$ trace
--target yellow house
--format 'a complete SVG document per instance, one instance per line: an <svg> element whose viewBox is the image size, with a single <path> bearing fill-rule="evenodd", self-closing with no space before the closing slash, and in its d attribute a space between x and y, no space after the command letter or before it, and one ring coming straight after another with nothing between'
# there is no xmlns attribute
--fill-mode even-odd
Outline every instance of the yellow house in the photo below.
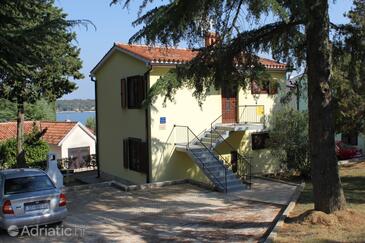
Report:
<svg viewBox="0 0 365 243"><path fill-rule="evenodd" d="M97 151L101 175L138 184L170 180L187 179L210 184L220 191L232 191L244 189L245 185L238 178L237 174L247 181L249 174L269 173L278 169L278 162L273 159L269 150L265 149L266 127L266 118L277 108L281 88L274 87L260 88L254 84L250 89L211 91L201 107L192 95L193 91L187 88L180 89L174 96L174 102L163 103L163 97L158 97L156 101L147 108L140 105L149 89L159 78L177 65L189 61L197 54L193 50L187 49L149 47L141 45L131 45L116 43L90 73L96 89ZM269 59L260 59L273 78L285 87L286 66Z"/></svg>

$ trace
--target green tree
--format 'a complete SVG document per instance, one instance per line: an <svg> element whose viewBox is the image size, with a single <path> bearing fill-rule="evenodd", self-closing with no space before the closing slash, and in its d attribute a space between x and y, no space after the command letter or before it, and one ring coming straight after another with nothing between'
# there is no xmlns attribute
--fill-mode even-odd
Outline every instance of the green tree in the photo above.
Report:
<svg viewBox="0 0 365 243"><path fill-rule="evenodd" d="M20 168L25 165L25 153L23 145L24 141L24 103L33 104L42 98L52 102L63 95L72 92L77 86L69 80L74 79L81 79L83 76L79 71L82 65L79 56L79 49L72 44L75 39L75 34L69 30L72 23L66 20L66 16L60 8L54 7L54 0L19 0L15 1L1 0L0 17L0 31L2 34L0 40L1 47L0 52L0 97L4 98L17 104L17 163Z"/></svg>
<svg viewBox="0 0 365 243"><path fill-rule="evenodd" d="M46 120L51 121L56 120L55 106L54 102L49 102L44 99L42 99L33 104L24 103L25 111L25 120ZM17 119L17 106L16 104L5 99L0 99L0 122L13 121Z"/></svg>
<svg viewBox="0 0 365 243"><path fill-rule="evenodd" d="M33 126L32 132L26 135L24 143L25 156L26 166L33 167L41 167L46 159L47 161L47 157L49 150L49 146L45 141L41 140L42 132L38 130L36 126ZM17 167L17 143L16 139L8 139L0 144L0 160L2 164L2 167L7 168L13 168Z"/></svg>
<svg viewBox="0 0 365 243"><path fill-rule="evenodd" d="M334 52L334 71L332 77L334 85L333 86L334 97L336 102L335 112L336 116L336 128L337 132L348 134L354 133L365 132L365 40L365 1L361 0L355 0L354 7L347 15L350 20L350 24L344 25L336 26Z"/></svg>
<svg viewBox="0 0 365 243"><path fill-rule="evenodd" d="M308 116L307 112L298 111L288 106L284 106L284 108L273 113L269 118L270 127L269 125L270 133L269 143L273 155L279 159L284 166L283 167L289 170L294 170L301 173L301 175L306 177L310 176L310 172L311 166L309 160L308 122Z"/></svg>
<svg viewBox="0 0 365 243"><path fill-rule="evenodd" d="M173 80L163 79L159 81L166 84L155 84L160 87L167 87L168 95L173 94L176 89L185 85L195 88L195 94L198 99L202 100L210 86L221 87L221 85L246 87L252 79L261 80L265 71L255 54L259 51L272 53L274 59L285 62L294 67L299 67L305 64L308 78L308 96L310 155L315 209L328 213L343 209L346 205L339 175L334 140L335 127L333 114L334 102L332 98L330 78L331 66L330 24L328 10L328 1L322 0L231 0L227 1L211 0L173 0L167 3L143 13L133 24L142 26L140 30L131 37L130 42L145 40L147 44L161 43L167 45L175 45L184 40L194 47L210 31L216 32L219 37L217 43L205 48L196 48L200 52L191 62L177 67L175 71L177 78ZM145 7L148 1L142 1L141 12ZM125 0L125 7L132 1ZM123 0L113 0L113 4ZM267 15L271 21L267 21ZM253 23L248 25L242 23ZM351 51L357 52L355 48Z"/></svg>
<svg viewBox="0 0 365 243"><path fill-rule="evenodd" d="M86 127L90 128L91 130L95 131L96 127L96 122L95 117L88 117L86 121Z"/></svg>

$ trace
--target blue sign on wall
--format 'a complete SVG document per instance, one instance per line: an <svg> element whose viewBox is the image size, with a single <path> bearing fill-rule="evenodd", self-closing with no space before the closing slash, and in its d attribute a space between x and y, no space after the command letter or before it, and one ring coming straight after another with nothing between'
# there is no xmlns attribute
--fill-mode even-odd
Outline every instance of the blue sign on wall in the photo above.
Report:
<svg viewBox="0 0 365 243"><path fill-rule="evenodd" d="M160 117L160 124L166 124L166 117Z"/></svg>

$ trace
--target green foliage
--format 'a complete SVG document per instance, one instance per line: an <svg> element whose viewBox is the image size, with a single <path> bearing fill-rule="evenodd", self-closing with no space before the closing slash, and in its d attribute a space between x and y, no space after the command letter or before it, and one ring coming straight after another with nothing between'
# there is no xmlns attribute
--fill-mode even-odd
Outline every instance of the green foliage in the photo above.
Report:
<svg viewBox="0 0 365 243"><path fill-rule="evenodd" d="M336 127L336 131L340 133L350 134L350 133L354 132L365 133L365 81L358 85L354 84L353 79L349 79L340 68L346 68L346 64L342 62L342 67L335 67L332 78L333 80L333 86L335 102Z"/></svg>
<svg viewBox="0 0 365 243"><path fill-rule="evenodd" d="M151 92L149 100L153 100L152 96L163 94L166 99L172 100L177 88L184 86L192 87L195 91L194 95L199 101L203 101L208 90L212 87L219 89L222 85L247 87L253 79L260 82L270 78L268 73L255 54L259 51L272 53L275 59L286 62L290 65L294 64L301 65L305 59L305 37L303 30L305 23L304 1L285 1L285 5L282 1L270 0L260 1L244 0L222 1L199 0L195 1L185 0L176 0L159 6L142 14L133 24L140 25L141 29L130 38L129 42L138 42L142 40L149 44L160 43L164 45L176 45L181 41L188 42L189 46L199 51L197 55L191 62L178 66L175 71L171 71L171 75L162 78L160 82L155 84ZM205 48L201 45L205 35L211 31L216 32L219 38L216 44ZM274 13L276 18L274 22L263 25L259 24L263 17ZM130 1L115 0L111 3L124 2L126 7ZM142 1L141 12L145 9L147 1ZM249 26L242 24L247 22L256 23Z"/></svg>
<svg viewBox="0 0 365 243"><path fill-rule="evenodd" d="M66 20L66 16L60 8L54 6L54 0L33 0L15 1L5 0L1 2L0 15L0 31L2 34L0 41L1 48L0 51L0 97L19 104L26 103L34 104L38 100L42 98L53 101L68 93L73 91L76 87L74 83L70 81L72 78L79 79L84 76L78 71L81 69L81 61L79 58L79 49L72 43L75 39L75 34L70 31L70 23Z"/></svg>
<svg viewBox="0 0 365 243"><path fill-rule="evenodd" d="M84 78L81 72L82 63L79 57L80 51L74 44L76 37L75 33L70 31L70 27L75 24L66 20L66 16L61 8L56 7L53 0L20 0L22 1L5 0L1 1L0 16L0 31L1 35L0 42L0 97L8 100L17 104L18 114L17 120L23 127L24 109L24 103L33 104L42 98L51 102L76 89L76 85L71 80ZM19 129L17 134L18 152L18 165L23 167L24 161L22 156L23 152L23 138L22 129Z"/></svg>
<svg viewBox="0 0 365 243"><path fill-rule="evenodd" d="M336 27L334 46L334 65L332 79L334 96L336 103L336 130L342 133L365 132L365 46L365 1L361 0L354 0L354 7L349 13L350 23L346 25L341 25Z"/></svg>
<svg viewBox="0 0 365 243"><path fill-rule="evenodd" d="M16 120L17 115L17 111L16 104L4 99L0 99L0 122L2 122Z"/></svg>
<svg viewBox="0 0 365 243"><path fill-rule="evenodd" d="M282 109L272 114L269 121L270 136L269 143L272 150L272 154L279 159L286 169L290 170L294 170L301 173L304 176L309 176L311 166L309 160L309 149L308 126L308 113L298 111L286 106Z"/></svg>
<svg viewBox="0 0 365 243"><path fill-rule="evenodd" d="M49 147L47 143L41 139L41 134L34 125L32 132L25 136L24 146L26 165L30 167L39 167L43 165L43 161L47 160L47 156L49 151ZM16 160L17 154L16 150L17 148L17 144L16 139L10 139L5 141L0 144L0 158L3 168L16 168Z"/></svg>
<svg viewBox="0 0 365 243"><path fill-rule="evenodd" d="M25 119L28 120L44 120L51 121L56 120L56 118L55 107L54 102L47 102L46 100L42 99L33 104L30 104L26 103L25 106ZM0 99L0 122L11 121L13 121L17 119L17 108L15 103L9 101L4 99Z"/></svg>
<svg viewBox="0 0 365 243"><path fill-rule="evenodd" d="M2 167L7 168L15 168L16 166L16 162L17 150L16 152L17 144L16 139L10 139L5 141L0 144L0 161L2 165Z"/></svg>
<svg viewBox="0 0 365 243"><path fill-rule="evenodd" d="M87 127L94 131L96 130L96 122L95 117L88 117L86 121L86 127Z"/></svg>
<svg viewBox="0 0 365 243"><path fill-rule="evenodd" d="M94 111L95 109L95 100L91 99L86 99L84 100L80 99L75 99L71 100L57 100L56 105L56 110L59 111Z"/></svg>

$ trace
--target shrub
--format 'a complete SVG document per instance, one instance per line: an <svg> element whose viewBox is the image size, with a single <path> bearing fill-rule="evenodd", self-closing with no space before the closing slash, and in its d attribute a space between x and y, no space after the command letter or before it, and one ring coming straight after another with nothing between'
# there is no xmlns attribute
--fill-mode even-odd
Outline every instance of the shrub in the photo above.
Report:
<svg viewBox="0 0 365 243"><path fill-rule="evenodd" d="M298 172L303 176L310 176L309 146L308 129L308 116L307 112L298 111L290 107L285 106L283 109L272 114L269 120L269 124L270 134L269 143L272 150L272 154L280 160L285 170L294 170Z"/></svg>
<svg viewBox="0 0 365 243"><path fill-rule="evenodd" d="M33 129L31 133L25 136L24 144L25 158L27 166L32 167L41 167L46 159L47 161L47 156L49 151L49 147L47 143L40 139L41 135L37 128L33 126ZM0 160L2 163L2 167L7 168L16 168L16 158L17 144L16 139L9 139L0 144Z"/></svg>
<svg viewBox="0 0 365 243"><path fill-rule="evenodd" d="M16 152L17 146L16 139L8 139L0 144L0 160L2 167L7 168L12 168L16 167Z"/></svg>
<svg viewBox="0 0 365 243"><path fill-rule="evenodd" d="M87 127L92 130L95 131L96 129L96 122L95 117L88 117L86 121L86 127Z"/></svg>

